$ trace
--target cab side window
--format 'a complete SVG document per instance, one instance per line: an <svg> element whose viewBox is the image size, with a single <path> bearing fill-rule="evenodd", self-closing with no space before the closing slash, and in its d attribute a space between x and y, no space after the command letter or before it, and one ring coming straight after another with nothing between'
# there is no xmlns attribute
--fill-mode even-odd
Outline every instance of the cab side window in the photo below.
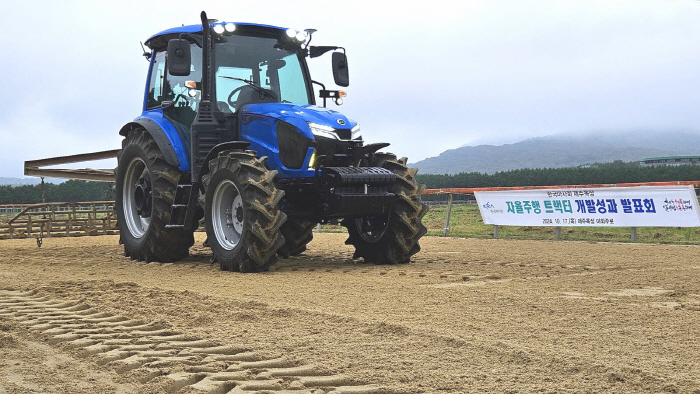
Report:
<svg viewBox="0 0 700 394"><path fill-rule="evenodd" d="M172 102L172 104L164 113L168 118L177 122L189 129L195 118L198 105L201 98L201 92L191 89L192 83L199 85L201 81L202 51L197 45L191 43L191 55L190 74L187 76L173 76L168 72L166 76L164 91L164 100Z"/></svg>
<svg viewBox="0 0 700 394"><path fill-rule="evenodd" d="M152 68L149 80L149 84L147 102L147 109L149 109L160 106L163 100L163 96L165 72L165 51L160 51L155 54L155 61Z"/></svg>
<svg viewBox="0 0 700 394"><path fill-rule="evenodd" d="M187 82L193 82L197 83L201 82L202 50L194 44L191 44L191 56L190 75L186 76L174 76L167 72L164 93L165 101L173 101L174 107L190 107L196 111L197 105L201 97L199 93L194 96L190 96L190 89L187 85Z"/></svg>

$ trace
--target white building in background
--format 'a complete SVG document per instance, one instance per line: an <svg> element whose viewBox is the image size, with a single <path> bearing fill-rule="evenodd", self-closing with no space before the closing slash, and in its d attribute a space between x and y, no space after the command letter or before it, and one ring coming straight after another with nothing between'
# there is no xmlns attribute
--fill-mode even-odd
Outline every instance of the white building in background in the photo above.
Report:
<svg viewBox="0 0 700 394"><path fill-rule="evenodd" d="M654 166L667 165L671 166L692 165L700 165L700 155L691 156L689 155L687 156L678 156L656 157L642 159L639 163L643 166Z"/></svg>

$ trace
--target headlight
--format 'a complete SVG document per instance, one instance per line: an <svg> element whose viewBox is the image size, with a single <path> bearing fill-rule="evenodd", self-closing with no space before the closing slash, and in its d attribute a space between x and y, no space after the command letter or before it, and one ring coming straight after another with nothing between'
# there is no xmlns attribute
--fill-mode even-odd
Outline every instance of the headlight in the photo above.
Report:
<svg viewBox="0 0 700 394"><path fill-rule="evenodd" d="M359 124L358 124L352 128L351 131L351 139L355 140L356 139L361 139L362 137L361 129Z"/></svg>
<svg viewBox="0 0 700 394"><path fill-rule="evenodd" d="M334 139L338 140L339 138L332 127L322 125L313 123L308 123L309 126L313 135L315 136Z"/></svg>
<svg viewBox="0 0 700 394"><path fill-rule="evenodd" d="M215 33L219 34L223 34L225 30L224 26L220 24L216 24L218 25L214 25L213 29Z"/></svg>
<svg viewBox="0 0 700 394"><path fill-rule="evenodd" d="M314 148L313 150L309 161L308 168L311 169L315 167L316 157L316 151Z"/></svg>
<svg viewBox="0 0 700 394"><path fill-rule="evenodd" d="M229 22L224 25L226 31L230 33L234 32L236 27L234 24Z"/></svg>

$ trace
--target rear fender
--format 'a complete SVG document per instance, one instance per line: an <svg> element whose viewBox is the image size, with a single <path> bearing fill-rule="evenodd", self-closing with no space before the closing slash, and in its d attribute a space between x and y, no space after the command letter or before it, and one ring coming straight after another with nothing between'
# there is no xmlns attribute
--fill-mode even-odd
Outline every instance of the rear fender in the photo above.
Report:
<svg viewBox="0 0 700 394"><path fill-rule="evenodd" d="M145 129L153 138L168 164L178 167L180 171L185 172L189 171L190 167L187 152L187 148L183 140L183 137L171 123L160 114L160 116L141 116L123 126L118 133L124 137L131 131L141 128ZM144 113L144 115L154 115L156 114Z"/></svg>

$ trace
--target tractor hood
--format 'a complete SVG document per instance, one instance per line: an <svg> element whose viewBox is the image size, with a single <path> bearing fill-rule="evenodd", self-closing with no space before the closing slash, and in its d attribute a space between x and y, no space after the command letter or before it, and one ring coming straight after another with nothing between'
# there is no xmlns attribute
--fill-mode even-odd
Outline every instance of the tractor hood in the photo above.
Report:
<svg viewBox="0 0 700 394"><path fill-rule="evenodd" d="M357 125L357 122L349 119L339 112L329 109L312 105L299 105L284 103L260 103L256 104L249 104L241 109L241 116L244 123L246 116L263 116L272 118L289 123L296 127L307 138L314 139L314 136L309 126L309 123L316 124L338 130L350 130Z"/></svg>

